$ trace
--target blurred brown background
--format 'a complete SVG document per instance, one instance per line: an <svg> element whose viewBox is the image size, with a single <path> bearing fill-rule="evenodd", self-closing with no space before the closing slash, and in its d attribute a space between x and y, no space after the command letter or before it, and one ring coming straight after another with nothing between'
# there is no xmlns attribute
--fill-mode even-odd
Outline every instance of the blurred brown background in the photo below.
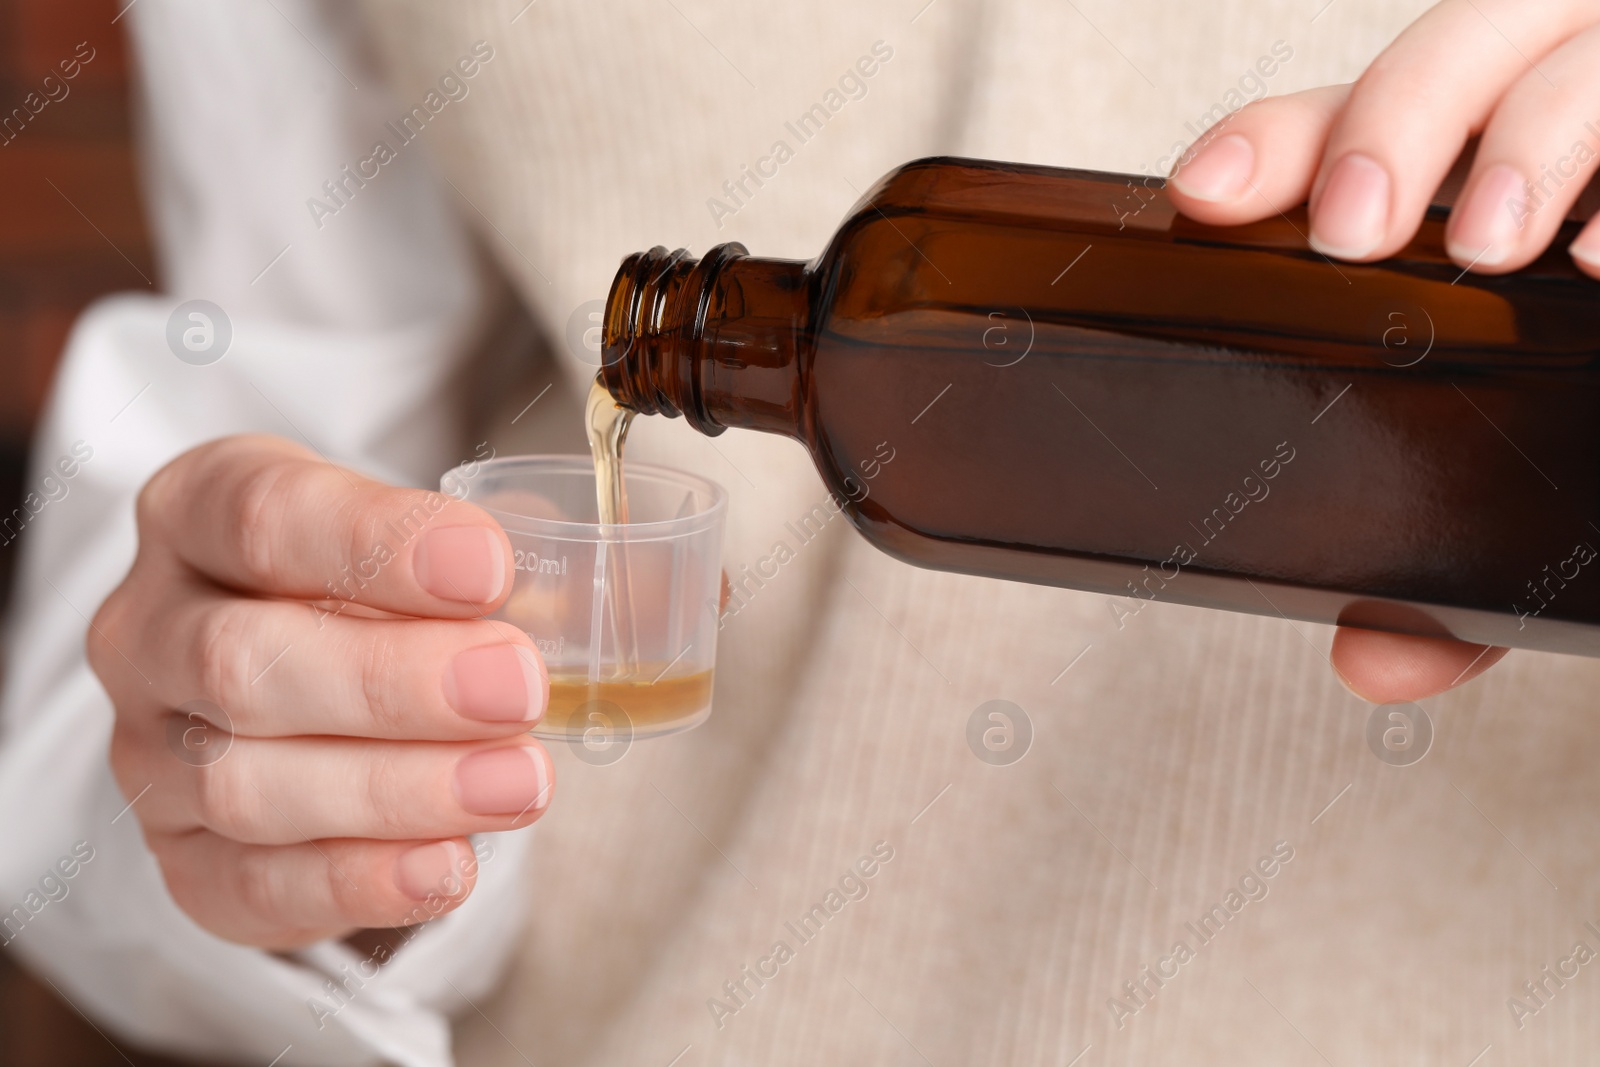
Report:
<svg viewBox="0 0 1600 1067"><path fill-rule="evenodd" d="M127 53L118 14L129 0L0 0L0 506L5 514L18 505L28 445L73 319L94 298L113 291L153 288L156 276L141 214L131 142ZM11 949L0 947L0 1067L95 1067L130 1064L151 1067L169 1062L142 1056L119 1041L115 1046L43 983L21 973ZM0 546L0 595L8 592L18 546ZM60 61L73 59L85 42L94 55L70 81L61 78ZM45 94L45 76L55 97L33 114Z"/></svg>
<svg viewBox="0 0 1600 1067"><path fill-rule="evenodd" d="M141 216L130 136L127 53L118 14L126 0L0 0L0 384L0 500L7 512L16 505L26 448L71 324L81 309L96 297L111 291L152 288L155 274ZM86 42L94 56L71 81L62 81L59 64ZM15 549L0 550L0 589L4 588L14 562ZM47 99L43 82L52 75L51 92L65 96L32 113L28 105Z"/></svg>
<svg viewBox="0 0 1600 1067"><path fill-rule="evenodd" d="M94 297L113 290L149 287L153 273L137 195L130 137L126 54L114 0L79 0L66 4L45 0L5 0L0 5L0 109L8 119L4 135L14 138L0 147L0 270L5 271L4 304L0 306L0 341L7 355L7 380L13 387L0 396L0 415L8 441L24 441L42 400L56 359L74 316ZM66 86L70 92L21 124L11 110L40 90L47 75L61 76L58 64L85 42L95 55Z"/></svg>

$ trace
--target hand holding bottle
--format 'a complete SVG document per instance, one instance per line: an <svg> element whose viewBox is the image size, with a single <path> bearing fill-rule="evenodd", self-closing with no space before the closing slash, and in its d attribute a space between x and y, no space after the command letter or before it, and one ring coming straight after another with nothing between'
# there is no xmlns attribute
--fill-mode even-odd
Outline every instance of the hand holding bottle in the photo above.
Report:
<svg viewBox="0 0 1600 1067"><path fill-rule="evenodd" d="M1353 85L1330 86L1256 102L1233 115L1175 174L1169 187L1180 210L1200 221L1228 225L1272 217L1289 206L1309 202L1311 244L1329 257L1366 262L1391 256L1415 235L1432 198L1471 136L1482 134L1476 158L1445 232L1450 255L1461 267L1495 275L1524 267L1545 250L1600 162L1600 6L1591 0L1557 0L1536 4L1505 0L1444 0L1407 29ZM1599 219L1587 227L1568 250L1582 270L1600 279Z"/></svg>
<svg viewBox="0 0 1600 1067"><path fill-rule="evenodd" d="M1476 158L1445 232L1449 254L1463 269L1493 274L1517 270L1544 252L1600 162L1600 5L1582 0L1530 4L1511 0L1444 0L1415 21L1353 85L1331 86L1260 101L1241 110L1177 171L1168 188L1178 208L1199 221L1227 225L1270 218L1292 205L1309 202L1311 244L1329 257L1365 262L1393 255L1415 235L1432 197L1471 135L1482 134ZM1352 690L1376 703L1415 700L1466 682L1502 657L1504 648L1341 628L1331 649L1334 666ZM1568 250L1580 270L1600 279L1600 219L1586 226Z"/></svg>

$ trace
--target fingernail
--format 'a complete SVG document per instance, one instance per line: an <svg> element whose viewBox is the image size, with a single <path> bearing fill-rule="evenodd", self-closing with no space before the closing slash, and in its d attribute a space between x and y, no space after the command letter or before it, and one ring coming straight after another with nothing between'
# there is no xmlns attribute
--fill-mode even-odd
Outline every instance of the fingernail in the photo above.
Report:
<svg viewBox="0 0 1600 1067"><path fill-rule="evenodd" d="M1592 271L1600 272L1600 232L1587 227L1568 248L1568 253Z"/></svg>
<svg viewBox="0 0 1600 1067"><path fill-rule="evenodd" d="M1518 235L1528 215L1525 179L1514 167L1499 163L1485 171L1479 178L1465 204L1452 214L1447 232L1447 250L1451 258L1462 264L1495 265L1505 260L1517 244Z"/></svg>
<svg viewBox="0 0 1600 1067"><path fill-rule="evenodd" d="M465 757L458 764L455 776L455 791L462 808L471 814L516 816L532 810L541 809L548 803L549 777L546 762L539 750L531 745L518 745L481 751Z"/></svg>
<svg viewBox="0 0 1600 1067"><path fill-rule="evenodd" d="M401 854L396 861L395 882L400 891L413 900L422 901L442 897L455 897L465 888L457 867L458 849L454 842L443 841L415 847Z"/></svg>
<svg viewBox="0 0 1600 1067"><path fill-rule="evenodd" d="M1254 152L1249 140L1238 134L1228 134L1209 144L1180 168L1170 181L1180 192L1195 199L1211 202L1229 201L1237 198L1247 187L1254 165Z"/></svg>
<svg viewBox="0 0 1600 1067"><path fill-rule="evenodd" d="M1309 240L1312 247L1318 251L1337 258L1354 259L1368 255L1383 241L1386 231L1390 204L1391 184L1387 171L1376 161L1361 153L1349 153L1337 163L1324 186L1315 211Z"/></svg>
<svg viewBox="0 0 1600 1067"><path fill-rule="evenodd" d="M444 673L443 686L446 700L454 710L465 718L486 722L534 722L543 714L545 703L544 676L533 653L522 646L502 643L469 649L458 653Z"/></svg>
<svg viewBox="0 0 1600 1067"><path fill-rule="evenodd" d="M430 593L442 599L475 603L487 603L498 597L505 583L505 556L500 540L491 529L479 526L441 527L430 531L420 541L414 555L414 572L420 585Z"/></svg>

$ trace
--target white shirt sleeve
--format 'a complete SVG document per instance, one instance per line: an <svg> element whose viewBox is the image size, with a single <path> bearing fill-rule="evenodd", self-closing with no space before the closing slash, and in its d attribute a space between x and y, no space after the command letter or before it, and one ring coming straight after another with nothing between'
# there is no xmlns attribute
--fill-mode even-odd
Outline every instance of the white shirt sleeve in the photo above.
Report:
<svg viewBox="0 0 1600 1067"><path fill-rule="evenodd" d="M174 904L106 763L113 708L84 659L88 619L127 571L135 552L134 495L153 472L190 446L230 433L262 430L305 442L330 459L400 482L430 484L456 460L450 394L477 336L488 289L445 185L427 160L427 131L402 144L386 126L407 110L387 92L364 53L354 6L314 0L143 0L126 12L141 81L146 190L165 291L113 296L87 311L74 329L36 446L22 509L0 518L0 551L21 552L0 711L0 940L113 1038L198 1056L287 1064L450 1064L447 1011L488 991L514 942L527 833L492 836L474 895L459 910L426 926L373 978L343 945L322 944L287 958L220 940L197 927ZM210 300L210 344L231 333L220 359L183 349L183 328L204 348L206 322L182 316L174 345L168 324L183 301ZM393 150L360 184L348 178L381 140Z"/></svg>

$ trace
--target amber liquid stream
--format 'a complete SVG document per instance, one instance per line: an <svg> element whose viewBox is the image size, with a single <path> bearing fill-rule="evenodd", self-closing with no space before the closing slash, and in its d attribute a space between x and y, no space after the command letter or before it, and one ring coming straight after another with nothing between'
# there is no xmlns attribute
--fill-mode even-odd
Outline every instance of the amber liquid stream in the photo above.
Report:
<svg viewBox="0 0 1600 1067"><path fill-rule="evenodd" d="M712 671L666 676L672 664L640 662L634 592L621 528L628 523L628 506L622 470L622 451L634 413L618 405L597 379L586 401L586 430L594 463L599 523L606 527L604 598L616 662L596 664L588 673L552 673L550 702L543 724L544 731L578 737L596 729L607 736L619 729L617 709L625 713L628 730L649 734L671 726L709 705Z"/></svg>
<svg viewBox="0 0 1600 1067"><path fill-rule="evenodd" d="M627 569L626 552L619 528L628 522L628 510L622 468L622 451L634 413L616 404L597 379L591 388L586 404L586 430L594 464L599 523L608 528L603 532L606 599L618 675L631 676L637 668L637 637L630 578ZM591 670L590 683L600 680Z"/></svg>

